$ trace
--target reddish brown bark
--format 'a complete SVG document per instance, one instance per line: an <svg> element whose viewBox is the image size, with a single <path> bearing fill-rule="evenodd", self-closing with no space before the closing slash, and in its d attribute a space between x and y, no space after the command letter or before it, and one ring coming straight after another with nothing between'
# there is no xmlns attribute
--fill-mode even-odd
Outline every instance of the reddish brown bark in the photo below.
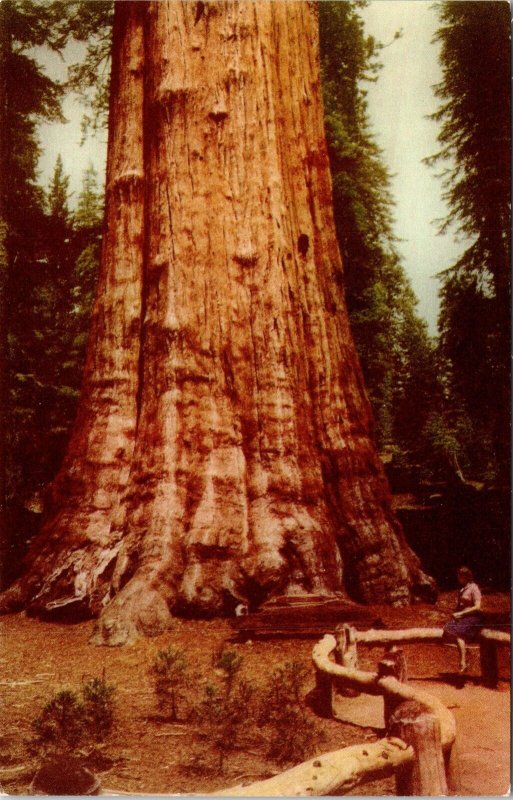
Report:
<svg viewBox="0 0 513 800"><path fill-rule="evenodd" d="M81 596L92 613L101 614L95 640L118 644L140 631L153 632L167 626L172 610L187 609L216 614L242 599L257 602L274 593L301 591L328 593L344 591L344 571L363 600L406 602L415 583L426 581L390 509L389 491L373 444L371 415L349 329L341 284L342 273L331 209L331 189L320 98L316 10L314 3L252 2L183 3L168 1L116 4L105 233L101 276L80 411L65 463L52 489L52 508L28 558L26 575L11 594L39 611L58 597Z"/></svg>
<svg viewBox="0 0 513 800"><path fill-rule="evenodd" d="M8 179L9 149L8 137L9 125L7 101L7 74L12 44L5 6L0 8L0 591L5 588L9 547L9 530L6 499L7 481L7 464L8 406L9 400L8 375L7 296L9 268L9 256L7 247L8 227L6 216L6 184Z"/></svg>

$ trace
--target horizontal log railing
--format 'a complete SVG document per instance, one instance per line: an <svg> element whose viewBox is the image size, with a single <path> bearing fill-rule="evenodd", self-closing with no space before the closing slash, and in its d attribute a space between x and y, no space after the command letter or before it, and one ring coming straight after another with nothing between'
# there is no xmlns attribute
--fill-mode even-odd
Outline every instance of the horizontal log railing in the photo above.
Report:
<svg viewBox="0 0 513 800"><path fill-rule="evenodd" d="M432 628L415 628L391 630L383 629L372 629L365 631L356 631L356 641L369 644L388 644L400 642L406 644L430 642L441 642L443 638L443 628L434 627ZM511 644L511 637L509 633L490 629L482 629L476 640L477 644L484 640L493 641L499 644Z"/></svg>
<svg viewBox="0 0 513 800"><path fill-rule="evenodd" d="M414 628L402 630L381 630L355 631L356 642L371 645L381 645L431 643L439 644L444 643L442 628ZM504 645L511 645L511 635L506 632L489 629L482 629L474 642L479 646L480 654L481 676L484 685L490 688L496 688L499 679L497 647Z"/></svg>
<svg viewBox="0 0 513 800"><path fill-rule="evenodd" d="M360 784L375 779L393 775L397 769L408 764L414 760L414 751L402 739L395 737L386 737L376 742L350 746L323 754L293 767L273 777L246 785L240 784L202 796L264 797L341 795L346 793ZM131 792L105 788L100 794L110 796L165 797L182 795Z"/></svg>
<svg viewBox="0 0 513 800"><path fill-rule="evenodd" d="M271 778L244 786L240 785L216 792L216 796L229 796L260 797L341 795L348 792L359 784L394 774L398 768L414 760L414 750L398 737L388 737L369 744L355 745L324 754L294 767Z"/></svg>

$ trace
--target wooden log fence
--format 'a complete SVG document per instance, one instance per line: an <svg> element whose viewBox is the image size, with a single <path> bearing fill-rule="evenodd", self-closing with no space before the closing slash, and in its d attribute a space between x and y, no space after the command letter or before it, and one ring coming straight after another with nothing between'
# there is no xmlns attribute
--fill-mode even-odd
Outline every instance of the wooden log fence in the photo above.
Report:
<svg viewBox="0 0 513 800"><path fill-rule="evenodd" d="M372 695L388 696L395 701L415 700L422 705L424 709L434 714L439 718L441 727L442 743L444 747L450 747L454 741L456 732L454 716L439 699L425 691L409 685L400 681L393 675L386 675L380 676L379 672L370 672L354 668L345 667L335 663L330 658L336 648L337 642L334 636L328 634L314 646L312 656L316 672L320 672L331 676L330 697L332 696L332 687L348 687ZM327 682L322 683L327 692Z"/></svg>
<svg viewBox="0 0 513 800"><path fill-rule="evenodd" d="M404 796L439 796L455 790L455 775L451 753L456 737L456 726L454 716L439 699L425 691L406 684L406 665L403 652L392 646L379 664L376 672L368 672L353 666L345 666L331 659L344 660L339 651L346 643L360 641L361 632L339 631L337 638L328 634L314 647L312 656L316 673L323 675L323 680L317 680L318 691L323 689L326 695L321 701L324 708L333 701L333 693L347 688L373 695L382 695L384 700L384 716L388 737L380 741L402 741L407 755L395 769L397 795ZM371 631L370 643L382 643L375 634L384 634L386 645L396 641L408 641L407 637L388 637L389 631ZM354 652L350 660L357 663ZM325 680L328 674L331 679L330 684ZM361 782L369 779L363 776Z"/></svg>
<svg viewBox="0 0 513 800"><path fill-rule="evenodd" d="M425 691L406 684L406 664L403 653L395 645L432 642L441 644L443 636L442 628L358 631L345 624L337 632L337 637L327 633L313 648L312 657L316 675L316 688L321 714L333 717L334 692L352 697L362 693L382 696L384 700L384 714L387 736L376 742L350 746L318 756L268 779L216 791L210 796L266 797L343 795L359 785L395 774L397 794L401 796L438 796L458 792L457 762L455 755L456 723L453 715L439 699ZM510 634L484 629L479 638L483 679L495 685L498 678L497 661L497 646L510 643ZM386 646L388 650L375 673L359 669L357 643ZM128 793L105 789L104 794L114 796ZM133 792L137 796L151 796Z"/></svg>
<svg viewBox="0 0 513 800"><path fill-rule="evenodd" d="M379 645L410 644L429 643L440 644L444 643L442 628L411 628L403 630L378 630L356 631L353 635L356 644ZM496 688L499 677L498 666L498 646L511 646L511 637L509 633L484 628L476 639L480 652L481 677L484 685L490 688Z"/></svg>

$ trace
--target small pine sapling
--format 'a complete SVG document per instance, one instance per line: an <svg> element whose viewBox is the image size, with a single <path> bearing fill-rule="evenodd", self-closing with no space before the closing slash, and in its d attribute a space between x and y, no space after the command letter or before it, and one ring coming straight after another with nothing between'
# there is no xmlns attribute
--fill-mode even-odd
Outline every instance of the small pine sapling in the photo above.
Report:
<svg viewBox="0 0 513 800"><path fill-rule="evenodd" d="M224 768L224 761L227 754L235 745L238 731L238 721L232 702L221 693L218 687L209 683L205 688L205 696L200 705L198 716L207 729L209 741L218 755L217 772L222 773Z"/></svg>
<svg viewBox="0 0 513 800"><path fill-rule="evenodd" d="M32 726L35 736L34 746L36 750L51 754L55 753L70 754L75 753L83 742L85 731L85 722L83 710L83 704L77 692L69 689L65 689L56 693L44 706L41 712L33 721Z"/></svg>
<svg viewBox="0 0 513 800"><path fill-rule="evenodd" d="M303 702L303 694L308 675L308 670L302 662L296 661L287 662L282 666L277 668L272 674L267 685L265 693L267 703L270 710L276 707L288 705L291 706L302 706Z"/></svg>
<svg viewBox="0 0 513 800"><path fill-rule="evenodd" d="M178 704L182 699L187 677L187 671L188 667L185 655L181 650L169 646L168 649L158 651L150 670L152 676L159 709L164 714L172 721L178 721Z"/></svg>
<svg viewBox="0 0 513 800"><path fill-rule="evenodd" d="M303 761L312 756L322 738L317 726L308 718L303 710L289 706L282 709L274 715L269 736L267 742L267 756L280 764L297 763Z"/></svg>
<svg viewBox="0 0 513 800"><path fill-rule="evenodd" d="M303 760L311 755L322 738L320 730L313 720L308 718L305 708L303 695L308 673L307 668L300 662L294 660L275 670L261 696L258 718L260 723L269 726L267 756L281 764Z"/></svg>
<svg viewBox="0 0 513 800"><path fill-rule="evenodd" d="M209 684L205 687L205 696L196 711L196 716L201 725L206 727L208 739L218 756L217 771L222 773L224 769L225 758L239 743L242 731L247 730L254 721L253 705L254 689L250 683L244 680L239 680L235 685L232 680L228 695L226 684L223 692L217 685Z"/></svg>
<svg viewBox="0 0 513 800"><path fill-rule="evenodd" d="M82 693L85 716L86 727L89 733L90 738L97 744L102 743L110 733L113 727L114 722L115 704L114 698L116 690L116 686L107 684L104 677L100 678L93 678L84 684L82 688Z"/></svg>
<svg viewBox="0 0 513 800"><path fill-rule="evenodd" d="M224 681L226 697L230 697L234 686L235 680L242 666L243 661L243 657L234 651L224 649L214 657L214 667L221 675Z"/></svg>

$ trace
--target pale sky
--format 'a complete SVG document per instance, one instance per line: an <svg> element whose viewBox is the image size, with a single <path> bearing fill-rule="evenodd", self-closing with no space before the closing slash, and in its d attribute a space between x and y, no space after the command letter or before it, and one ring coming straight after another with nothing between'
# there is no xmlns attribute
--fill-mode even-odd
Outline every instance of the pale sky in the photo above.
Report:
<svg viewBox="0 0 513 800"><path fill-rule="evenodd" d="M46 186L52 175L57 157L60 153L63 160L64 171L70 178L70 187L75 199L81 187L83 173L92 162L98 173L99 182L103 185L106 157L107 131L102 131L95 136L89 133L82 145L81 121L86 109L72 94L64 98L63 113L68 122L64 125L56 123L40 125L40 133L42 153L39 161L40 181ZM56 80L66 80L67 62L72 63L79 60L84 50L83 45L75 45L66 47L64 60L56 54L36 50L36 56L45 66L51 77Z"/></svg>
<svg viewBox="0 0 513 800"><path fill-rule="evenodd" d="M377 83L367 85L370 117L376 139L384 154L385 162L394 176L392 190L397 205L395 211L396 220L395 233L402 239L399 248L403 256L403 264L419 300L418 311L428 321L430 333L435 333L439 306L438 294L439 282L434 276L441 270L452 264L466 245L455 242L451 234L437 236L433 220L446 216L447 210L442 198L441 181L435 177L437 170L423 164L422 159L438 151L437 124L426 117L440 105L431 88L442 79L438 59L438 45L431 42L438 25L438 18L431 0L374 0L362 13L367 32L386 45L393 42L380 53L380 59L383 64ZM402 38L393 41L394 33L401 28L403 32Z"/></svg>
<svg viewBox="0 0 513 800"><path fill-rule="evenodd" d="M419 301L418 312L427 320L432 334L436 332L439 283L435 274L452 263L464 245L455 243L451 235L437 236L433 220L446 214L446 210L441 199L441 183L435 177L435 171L422 164L422 159L438 150L436 139L437 125L425 117L439 105L431 88L440 78L436 47L431 41L437 26L437 17L430 0L373 0L362 13L367 32L385 44L391 42L396 31L402 28L404 35L382 51L380 59L384 65L377 82L367 84L370 117L377 142L383 150L385 162L394 176L392 188L396 204L396 233L403 240L399 246L405 268ZM70 121L64 126L54 124L41 126L43 154L40 161L41 180L47 184L59 152L63 159L65 172L70 175L70 188L76 195L80 189L83 172L92 161L103 181L106 146L106 133L96 138L91 136L81 145L80 119L84 110L70 96L64 103L64 114ZM61 61L56 57L51 66L53 75L64 77L65 69Z"/></svg>

